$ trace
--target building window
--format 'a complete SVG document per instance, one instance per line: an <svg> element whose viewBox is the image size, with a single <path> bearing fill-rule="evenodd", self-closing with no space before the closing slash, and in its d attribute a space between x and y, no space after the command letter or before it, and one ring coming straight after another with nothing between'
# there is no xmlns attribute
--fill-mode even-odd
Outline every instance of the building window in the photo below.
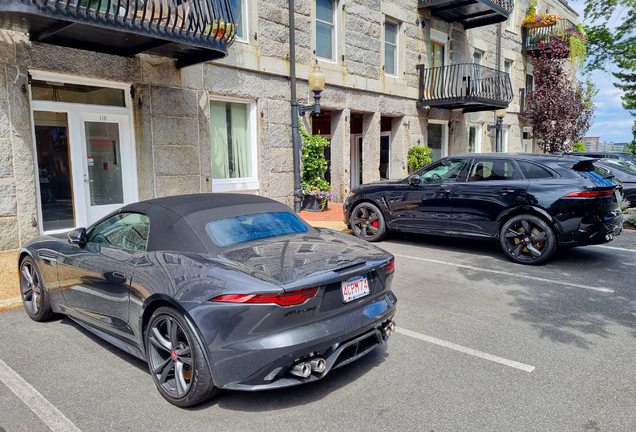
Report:
<svg viewBox="0 0 636 432"><path fill-rule="evenodd" d="M534 83L533 75L529 74L527 74L526 77L526 93L532 92L533 90L533 81Z"/></svg>
<svg viewBox="0 0 636 432"><path fill-rule="evenodd" d="M468 153L477 153L481 152L481 125L471 125L469 128Z"/></svg>
<svg viewBox="0 0 636 432"><path fill-rule="evenodd" d="M247 41L247 0L230 0L233 13L235 21L238 25L237 30L237 39Z"/></svg>
<svg viewBox="0 0 636 432"><path fill-rule="evenodd" d="M513 81L513 62L509 60L504 60L504 70L506 74L508 74L511 84Z"/></svg>
<svg viewBox="0 0 636 432"><path fill-rule="evenodd" d="M474 64L481 65L482 65L483 57L483 52L475 50L473 55L474 63Z"/></svg>
<svg viewBox="0 0 636 432"><path fill-rule="evenodd" d="M257 178L255 150L255 137L253 131L253 104L228 101L213 101L210 104L212 159L212 178L216 180L237 179L252 179ZM241 189L253 189L249 187Z"/></svg>
<svg viewBox="0 0 636 432"><path fill-rule="evenodd" d="M334 61L336 57L335 48L335 18L336 2L332 0L316 0L316 56L323 59Z"/></svg>
<svg viewBox="0 0 636 432"><path fill-rule="evenodd" d="M398 24L386 20L385 25L385 74L397 76L398 65L397 67L398 49L397 45L398 39Z"/></svg>
<svg viewBox="0 0 636 432"><path fill-rule="evenodd" d="M514 0L513 3L513 8L506 23L506 29L510 31L514 31L515 29L515 14L517 6L516 4L516 0Z"/></svg>

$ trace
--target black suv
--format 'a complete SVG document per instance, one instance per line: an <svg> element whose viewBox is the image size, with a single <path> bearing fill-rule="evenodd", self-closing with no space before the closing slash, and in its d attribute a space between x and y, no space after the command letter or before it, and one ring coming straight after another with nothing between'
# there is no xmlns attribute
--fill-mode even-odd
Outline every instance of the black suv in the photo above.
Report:
<svg viewBox="0 0 636 432"><path fill-rule="evenodd" d="M558 247L578 246L609 242L622 231L622 216L620 208L621 184L606 167L592 164L597 159L566 156L523 154L466 154L444 158L428 165L405 179L385 181L361 185L352 190L343 207L345 223L350 226L356 236L369 241L379 241L390 231L411 232L498 240L503 250L512 261L524 264L538 264L548 259Z"/></svg>

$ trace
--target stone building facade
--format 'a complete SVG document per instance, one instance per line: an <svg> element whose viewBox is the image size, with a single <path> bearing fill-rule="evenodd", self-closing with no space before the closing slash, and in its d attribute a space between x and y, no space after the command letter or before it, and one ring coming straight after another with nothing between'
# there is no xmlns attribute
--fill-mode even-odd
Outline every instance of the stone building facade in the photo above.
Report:
<svg viewBox="0 0 636 432"><path fill-rule="evenodd" d="M177 69L172 59L144 54L126 57L34 42L24 33L0 29L0 251L14 250L36 235L89 224L123 203L175 194L235 191L260 194L293 205L293 183L289 65L288 0L239 0L242 29L226 58ZM436 141L437 157L474 151L495 152L495 134L486 127L497 122L493 111L469 112L418 105L420 78L415 65L428 65L434 46L441 46L444 65L478 62L496 70L497 24L465 30L463 25L438 19L414 0L333 0L333 22L322 23L332 32L329 59L317 56L327 82L321 101L323 112L317 119L307 115L302 119L305 128L330 138L330 178L336 202L342 202L356 183L407 176L406 153L411 146ZM516 0L509 24L503 23L501 70L510 71L514 97L503 120L503 151L534 151L537 147L520 118L520 89L525 88L531 69L528 56L523 54L521 23L527 8L527 0ZM317 1L295 0L297 90L300 103L313 103L306 79L317 54L327 49L317 36ZM562 0L542 0L540 6L576 22L579 16ZM387 73L387 41L393 46L391 73ZM222 152L214 144L216 134L222 134ZM60 187L53 172L69 178ZM91 169L99 168L104 176L92 178ZM62 203L54 203L60 194L69 197Z"/></svg>

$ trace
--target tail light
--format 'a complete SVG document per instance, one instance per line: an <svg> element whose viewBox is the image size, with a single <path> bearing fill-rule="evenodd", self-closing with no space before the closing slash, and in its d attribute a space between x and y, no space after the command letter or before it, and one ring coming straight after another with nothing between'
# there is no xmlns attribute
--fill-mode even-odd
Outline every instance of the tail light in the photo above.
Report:
<svg viewBox="0 0 636 432"><path fill-rule="evenodd" d="M609 190L587 191L578 191L569 193L564 197L569 198L589 198L606 197L611 196L614 192L614 188Z"/></svg>
<svg viewBox="0 0 636 432"><path fill-rule="evenodd" d="M385 267L386 274L387 273L393 273L395 269L395 261L393 258Z"/></svg>
<svg viewBox="0 0 636 432"><path fill-rule="evenodd" d="M250 294L236 294L222 295L209 300L216 302L243 303L261 304L268 303L274 303L283 306L291 306L301 304L313 297L318 293L319 287L315 287L284 293Z"/></svg>

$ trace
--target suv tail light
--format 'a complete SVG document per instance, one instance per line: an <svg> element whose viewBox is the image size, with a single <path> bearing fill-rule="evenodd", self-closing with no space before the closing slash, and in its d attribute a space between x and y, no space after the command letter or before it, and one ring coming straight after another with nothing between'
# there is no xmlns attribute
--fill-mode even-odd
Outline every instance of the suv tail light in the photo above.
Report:
<svg viewBox="0 0 636 432"><path fill-rule="evenodd" d="M393 273L395 269L395 260L393 259L385 266L385 270L387 274Z"/></svg>
<svg viewBox="0 0 636 432"><path fill-rule="evenodd" d="M569 198L589 198L606 197L611 196L614 192L614 188L609 190L584 191L578 191L569 193L564 197Z"/></svg>
<svg viewBox="0 0 636 432"><path fill-rule="evenodd" d="M315 287L284 293L250 294L235 294L221 295L209 300L216 302L245 303L261 304L268 303L274 303L283 306L289 306L298 305L303 303L310 298L314 297L318 293L319 287Z"/></svg>

